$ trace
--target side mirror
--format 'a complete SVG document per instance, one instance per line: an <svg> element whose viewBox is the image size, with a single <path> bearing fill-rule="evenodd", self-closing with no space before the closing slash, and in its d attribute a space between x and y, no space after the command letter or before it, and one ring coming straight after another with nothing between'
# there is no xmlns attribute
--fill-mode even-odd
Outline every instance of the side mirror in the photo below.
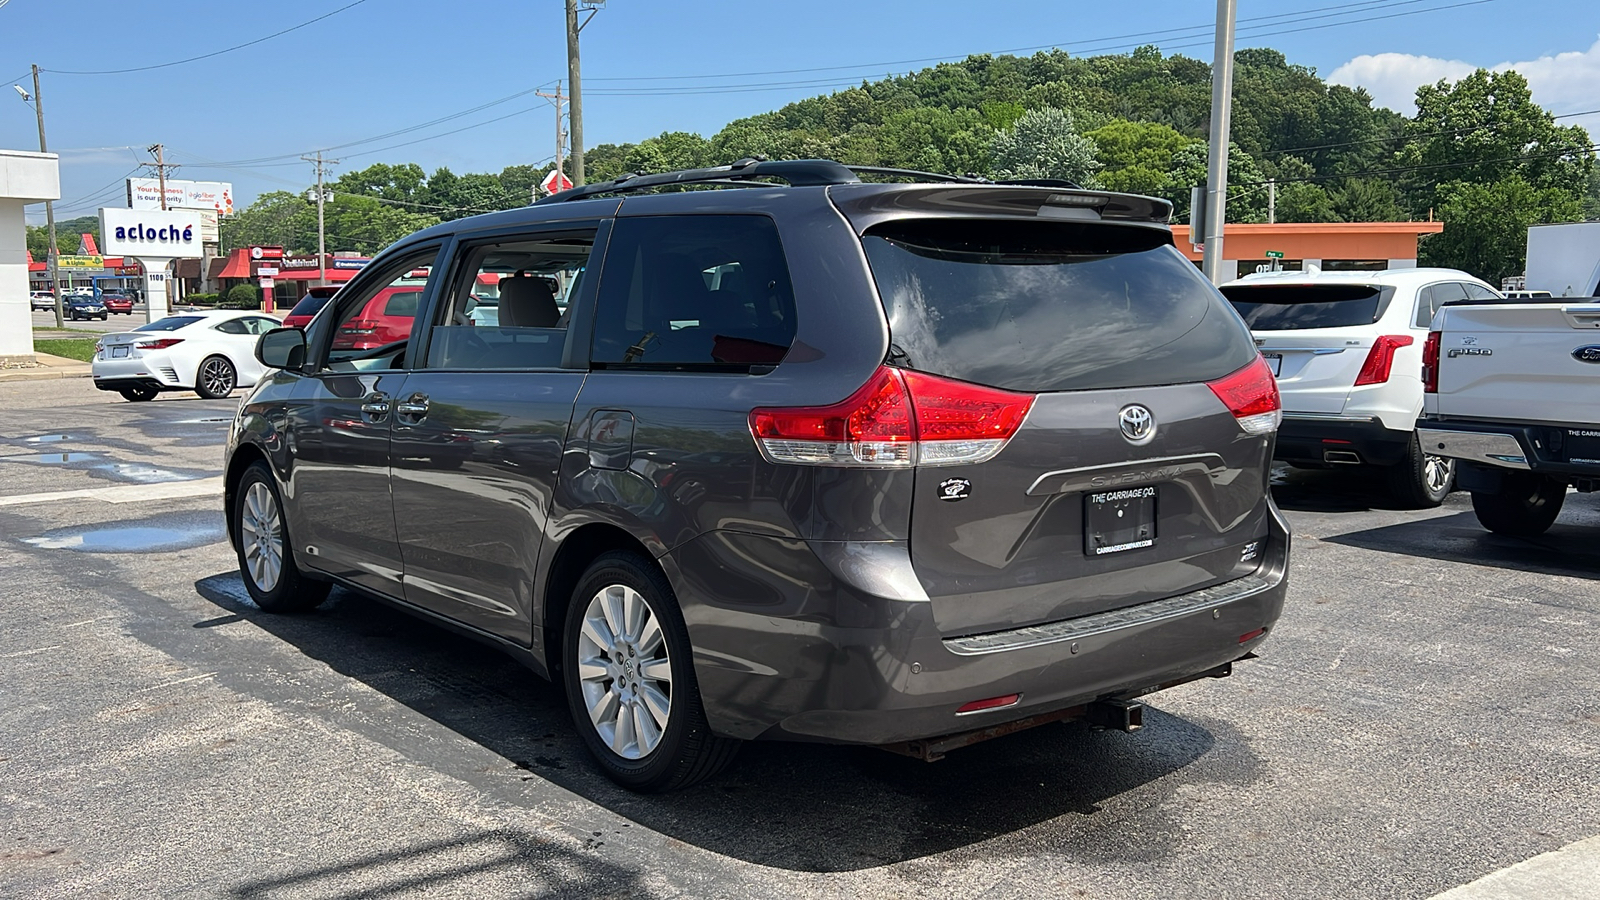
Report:
<svg viewBox="0 0 1600 900"><path fill-rule="evenodd" d="M304 332L298 328L280 327L267 332L261 336L255 349L256 359L269 368L291 370L298 370L304 367L306 355L306 345Z"/></svg>

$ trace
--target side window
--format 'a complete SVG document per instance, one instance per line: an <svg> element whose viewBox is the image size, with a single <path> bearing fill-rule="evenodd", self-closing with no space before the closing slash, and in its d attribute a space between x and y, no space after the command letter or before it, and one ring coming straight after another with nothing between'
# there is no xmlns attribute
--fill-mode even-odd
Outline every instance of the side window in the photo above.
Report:
<svg viewBox="0 0 1600 900"><path fill-rule="evenodd" d="M337 307L334 311L335 324L326 359L329 367L338 370L385 368L397 367L404 350L403 344L410 336L420 300L433 274L432 267L439 249L432 246L388 263L357 291L340 293Z"/></svg>
<svg viewBox="0 0 1600 900"><path fill-rule="evenodd" d="M1474 283L1465 283L1464 286L1470 298L1474 300L1498 300L1503 298L1501 296L1485 286Z"/></svg>
<svg viewBox="0 0 1600 900"><path fill-rule="evenodd" d="M775 224L762 215L621 218L614 225L598 294L592 360L597 367L732 368L776 364L783 359L795 337L795 306L789 273Z"/></svg>
<svg viewBox="0 0 1600 900"><path fill-rule="evenodd" d="M1468 299L1465 289L1458 283L1440 283L1420 290L1415 327L1427 328L1440 307L1448 302L1462 301Z"/></svg>
<svg viewBox="0 0 1600 900"><path fill-rule="evenodd" d="M269 318L256 316L241 319L248 333L260 335L280 326L281 323Z"/></svg>
<svg viewBox="0 0 1600 900"><path fill-rule="evenodd" d="M232 335L243 335L252 333L246 326L247 319L237 318L227 320L219 323L213 327L213 330Z"/></svg>
<svg viewBox="0 0 1600 900"><path fill-rule="evenodd" d="M560 367L565 346L568 321L568 302L587 267L596 238L593 230L518 238L467 247L458 258L447 296L437 305L438 313L430 328L426 365L432 369L516 369Z"/></svg>

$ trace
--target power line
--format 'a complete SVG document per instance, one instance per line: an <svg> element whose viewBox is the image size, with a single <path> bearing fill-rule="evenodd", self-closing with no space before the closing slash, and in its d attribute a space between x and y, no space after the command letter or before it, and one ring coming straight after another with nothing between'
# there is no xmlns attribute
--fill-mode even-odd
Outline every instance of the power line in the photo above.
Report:
<svg viewBox="0 0 1600 900"><path fill-rule="evenodd" d="M366 0L353 0L355 1L320 16L262 37L223 49L196 56L164 63L113 70L61 70L51 69L43 70L53 74L91 76L117 74L124 74L162 69L212 58L237 50L256 45L317 23L368 1Z"/></svg>
<svg viewBox="0 0 1600 900"><path fill-rule="evenodd" d="M1265 150L1262 154L1285 154L1303 151L1329 149L1370 144L1403 141L1420 138L1460 134L1479 130L1500 131L1503 127L1490 124L1483 124L1453 129L1408 134L1404 133L1386 137L1319 145ZM1600 114L1600 109L1552 115L1551 119L1560 119Z"/></svg>
<svg viewBox="0 0 1600 900"><path fill-rule="evenodd" d="M1585 154L1600 151L1600 143L1588 146L1569 148L1561 150L1492 159L1483 159L1451 163L1425 164L1366 170L1358 172L1326 175L1314 175L1294 177L1282 177L1274 179L1279 184L1291 182L1309 182L1392 174L1460 168ZM1267 181L1236 183L1230 186L1255 186L1266 185Z"/></svg>

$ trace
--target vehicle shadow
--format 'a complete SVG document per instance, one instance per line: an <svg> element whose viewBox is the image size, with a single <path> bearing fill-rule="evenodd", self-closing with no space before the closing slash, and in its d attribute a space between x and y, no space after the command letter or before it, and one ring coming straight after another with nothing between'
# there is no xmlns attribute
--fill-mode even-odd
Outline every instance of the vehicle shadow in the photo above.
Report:
<svg viewBox="0 0 1600 900"><path fill-rule="evenodd" d="M504 655L368 598L339 588L315 613L298 616L265 615L250 602L237 573L225 573L197 581L196 590L219 608L219 616L194 624L202 630L241 617L322 662L510 761L506 769L526 781L543 778L660 834L740 860L797 871L836 872L875 867L962 848L1063 816L1094 817L1106 800L1155 782L1165 794L1178 789L1170 775L1207 757L1218 742L1211 730L1150 708L1139 733L1098 732L1078 723L1052 724L964 749L933 765L872 748L766 742L748 743L730 769L713 780L672 795L640 796L617 788L594 768L575 732L561 691ZM1164 848L1150 836L1170 833L1160 798L1145 803L1132 833L1090 842L1118 858L1161 858ZM1239 734L1224 734L1227 760L1215 766L1229 783L1253 782L1258 764ZM380 716L374 716L369 736L391 741Z"/></svg>
<svg viewBox="0 0 1600 900"><path fill-rule="evenodd" d="M1594 541L1600 527L1600 511L1587 495L1570 495L1559 522L1543 535L1530 538L1519 538L1487 532L1470 511L1453 515L1423 519L1325 537L1326 542L1379 551L1542 574L1600 579L1600 546Z"/></svg>
<svg viewBox="0 0 1600 900"><path fill-rule="evenodd" d="M1281 509L1308 512L1359 512L1373 510L1399 510L1405 508L1392 497L1387 490L1383 473L1364 467L1349 467L1322 469L1299 469L1275 462L1271 473L1270 488L1274 499Z"/></svg>
<svg viewBox="0 0 1600 900"><path fill-rule="evenodd" d="M490 877L515 883L517 896L532 898L595 896L636 897L649 894L636 874L604 862L592 853L579 853L513 829L481 831L455 840L416 843L396 851L370 854L354 859L276 877L256 879L234 886L227 895L243 900L281 896L286 893L331 897L377 897L441 890L460 897Z"/></svg>

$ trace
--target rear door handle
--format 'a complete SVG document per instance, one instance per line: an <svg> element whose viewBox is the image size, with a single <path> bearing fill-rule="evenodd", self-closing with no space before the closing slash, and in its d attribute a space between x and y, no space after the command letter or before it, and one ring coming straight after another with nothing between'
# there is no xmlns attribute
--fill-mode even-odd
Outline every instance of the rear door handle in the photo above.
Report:
<svg viewBox="0 0 1600 900"><path fill-rule="evenodd" d="M413 422L418 421L425 416L429 410L429 399L426 394L416 393L407 399L399 402L395 405L395 412L398 418L403 418Z"/></svg>
<svg viewBox="0 0 1600 900"><path fill-rule="evenodd" d="M368 396L362 404L360 409L364 417L372 421L380 421L389 414L391 408L389 396L375 393Z"/></svg>

